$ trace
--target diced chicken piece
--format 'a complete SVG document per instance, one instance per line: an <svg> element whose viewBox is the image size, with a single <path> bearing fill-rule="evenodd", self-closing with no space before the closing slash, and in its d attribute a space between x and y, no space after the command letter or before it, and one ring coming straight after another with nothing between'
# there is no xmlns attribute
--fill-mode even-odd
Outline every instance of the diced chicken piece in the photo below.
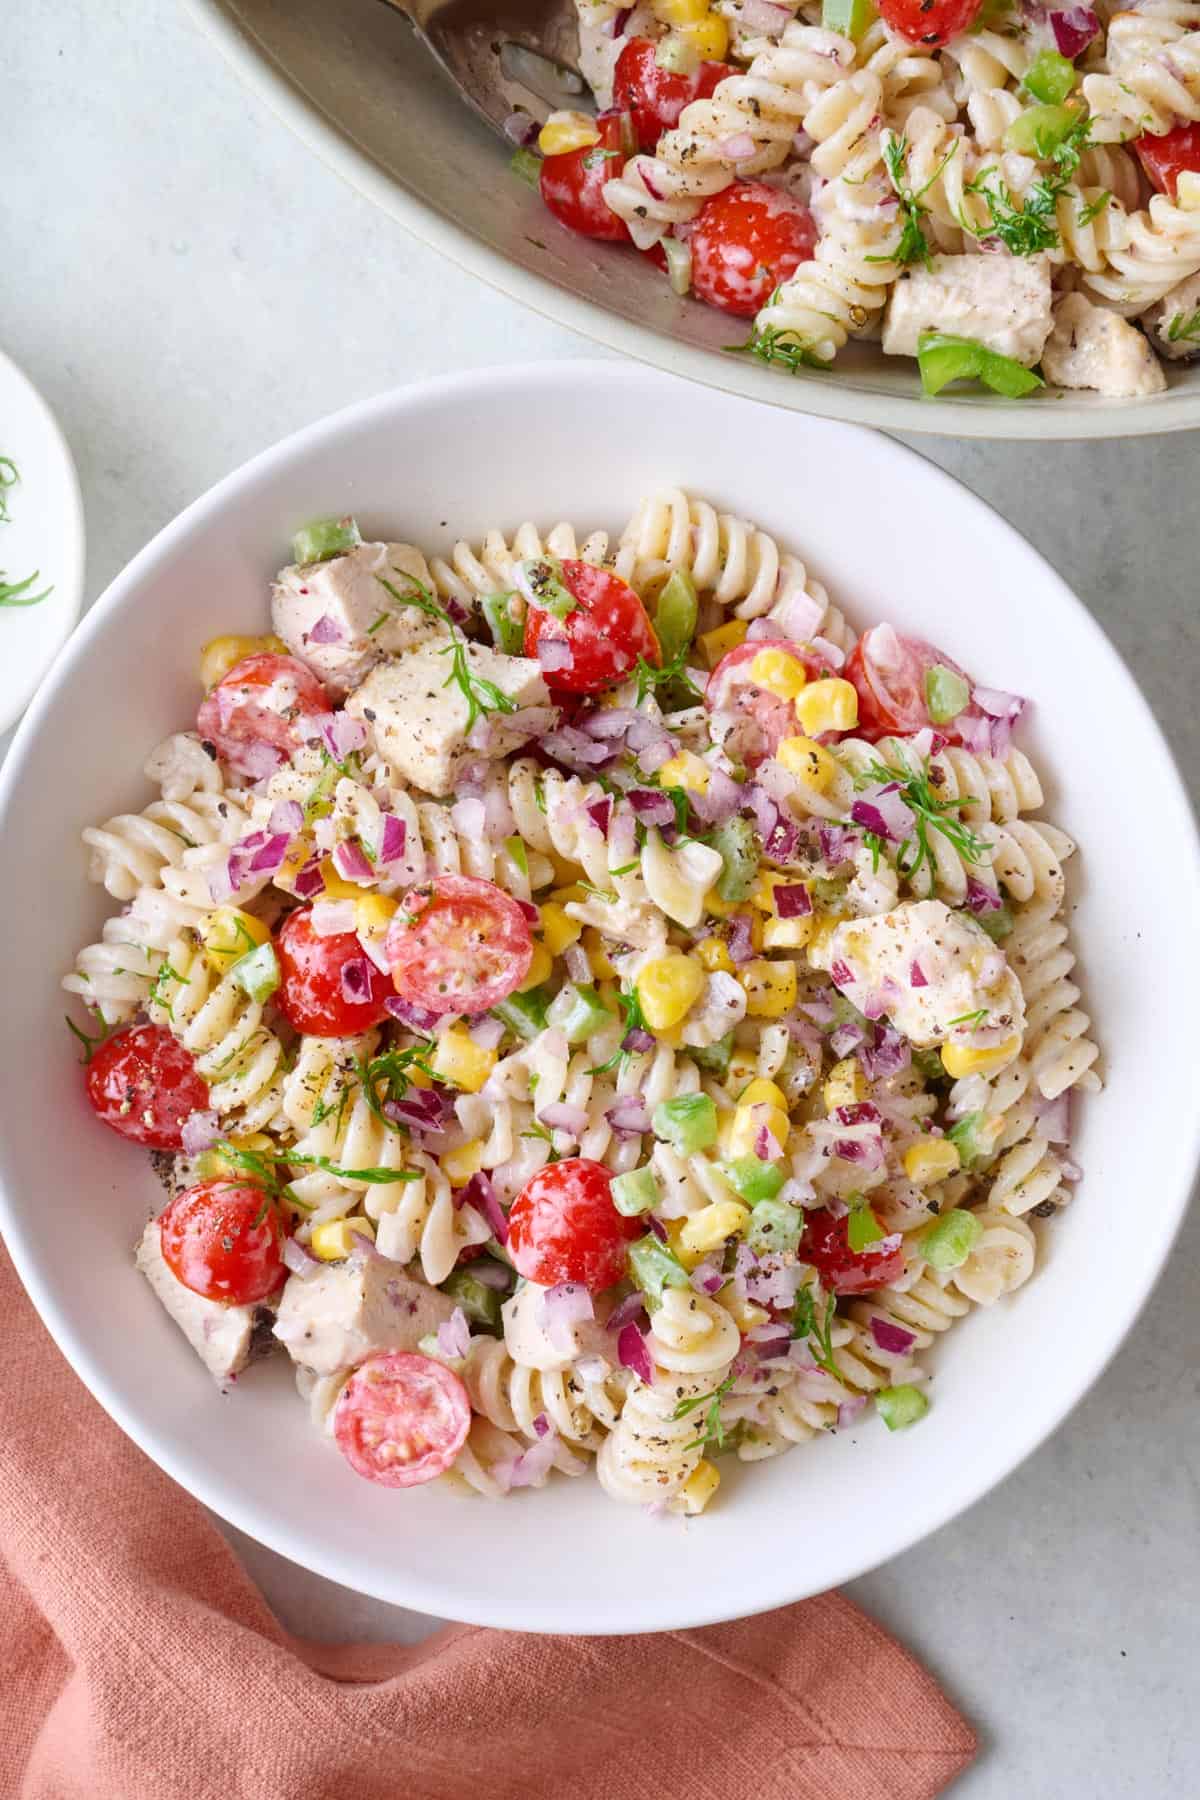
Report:
<svg viewBox="0 0 1200 1800"><path fill-rule="evenodd" d="M897 280L887 307L881 344L885 354L916 356L920 334L930 331L971 339L1030 368L1039 361L1052 325L1052 299L1049 266L1045 258L981 254L939 256L931 269L916 268Z"/></svg>
<svg viewBox="0 0 1200 1800"><path fill-rule="evenodd" d="M513 724L514 717L496 709L487 713L487 752L467 746L471 710L463 684L455 677L448 638L442 643L425 645L398 659L374 668L346 702L346 712L368 724L372 745L400 781L439 798L453 793L461 766L483 754L500 757L548 729L553 716L544 712L534 720ZM520 710L546 708L549 696L537 661L507 656L487 648L462 642L458 648L465 663L462 680L493 684Z"/></svg>
<svg viewBox="0 0 1200 1800"><path fill-rule="evenodd" d="M510 1356L522 1366L545 1372L565 1369L582 1355L601 1355L611 1362L614 1357L614 1345L600 1317L560 1327L561 1344L543 1321L544 1302L547 1289L533 1282L525 1282L502 1308L505 1343ZM602 1315L609 1309L603 1304L599 1309Z"/></svg>
<svg viewBox="0 0 1200 1800"><path fill-rule="evenodd" d="M1145 336L1125 319L1092 303L1080 292L1065 295L1056 307L1054 328L1043 351L1042 369L1047 381L1066 388L1092 389L1110 397L1132 397L1164 391L1167 382L1161 366Z"/></svg>
<svg viewBox="0 0 1200 1800"><path fill-rule="evenodd" d="M1142 321L1160 355L1173 360L1200 357L1200 271L1171 289L1162 300L1142 315Z"/></svg>
<svg viewBox="0 0 1200 1800"><path fill-rule="evenodd" d="M874 1013L879 1002L898 1031L918 1047L931 1047L948 1042L985 1048L1023 1035L1025 1023L1024 999L1019 981L1002 953L977 923L936 900L926 900L868 918L845 921L834 930L822 958L838 987L860 1011Z"/></svg>
<svg viewBox="0 0 1200 1800"><path fill-rule="evenodd" d="M214 1378L221 1383L233 1379L242 1370L258 1348L255 1338L256 1326L268 1316L260 1306L233 1304L209 1299L195 1293L178 1280L162 1258L159 1220L150 1220L135 1250L135 1262L171 1318L179 1327Z"/></svg>
<svg viewBox="0 0 1200 1800"><path fill-rule="evenodd" d="M438 1291L408 1276L402 1267L378 1256L355 1256L304 1277L294 1275L286 1282L277 1312L275 1334L296 1362L322 1376L356 1366L373 1353L415 1351L421 1338L433 1332L453 1314L454 1302Z"/></svg>
<svg viewBox="0 0 1200 1800"><path fill-rule="evenodd" d="M420 551L406 544L364 543L348 552L319 563L288 566L281 571L273 587L272 612L274 628L294 656L309 666L338 698L355 687L382 657L400 654L444 632L441 623L418 608L399 603L383 584L385 579L400 595L410 591L414 578L431 594L432 576Z"/></svg>

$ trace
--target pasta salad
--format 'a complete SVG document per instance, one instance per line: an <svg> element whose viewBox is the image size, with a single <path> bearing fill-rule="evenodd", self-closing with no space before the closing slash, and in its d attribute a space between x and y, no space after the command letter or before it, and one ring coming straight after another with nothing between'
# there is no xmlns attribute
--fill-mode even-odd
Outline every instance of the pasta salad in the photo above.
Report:
<svg viewBox="0 0 1200 1800"><path fill-rule="evenodd" d="M1100 1084L1063 915L1068 835L1043 819L1039 775L1013 738L1025 701L981 684L943 651L885 621L858 631L796 555L751 524L671 488L648 495L619 539L527 525L429 558L412 544L364 541L352 519L304 528L272 591L272 636L218 636L202 648L197 722L156 747L145 768L160 797L83 832L91 875L120 906L63 981L96 1022L83 1030L86 1094L99 1121L152 1154L170 1197L138 1242L136 1264L214 1378L228 1386L262 1353L288 1356L310 1415L359 1475L394 1488L445 1478L489 1497L594 1469L613 1499L695 1515L717 1490L724 1455L752 1463L878 1412L893 1431L918 1422L930 1402L924 1354L956 1319L1021 1287L1036 1265L1036 1224L1066 1205L1079 1172L1069 1153L1072 1095Z"/></svg>
<svg viewBox="0 0 1200 1800"><path fill-rule="evenodd" d="M743 351L784 370L830 366L850 338L880 340L884 355L917 358L925 392L970 379L1017 399L1048 383L1129 398L1165 388L1164 362L1200 355L1200 5L1193 0L1139 0L1131 9L1026 0L761 0L576 0L583 70L600 112L556 111L541 128L526 112L512 113L505 129L522 145L513 161L569 230L641 251L663 271L674 291L754 322Z"/></svg>

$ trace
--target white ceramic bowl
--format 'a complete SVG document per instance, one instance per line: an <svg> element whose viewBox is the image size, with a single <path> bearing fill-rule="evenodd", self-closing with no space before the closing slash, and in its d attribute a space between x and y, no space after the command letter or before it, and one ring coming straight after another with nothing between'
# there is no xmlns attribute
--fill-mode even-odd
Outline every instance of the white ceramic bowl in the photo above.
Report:
<svg viewBox="0 0 1200 1800"><path fill-rule="evenodd" d="M726 351L748 335L747 323L675 295L644 258L575 236L558 226L535 193L510 174L505 144L476 118L398 13L374 0L233 0L185 0L247 83L331 166L412 232L479 277L548 316L624 353L700 382L794 410L897 430L986 438L1118 438L1200 426L1200 362L1168 368L1168 392L1135 402L1055 389L1016 403L970 389L923 398L914 362L849 345L830 374L806 370L792 377Z"/></svg>
<svg viewBox="0 0 1200 1800"><path fill-rule="evenodd" d="M1132 679L1094 622L1043 561L978 500L909 450L853 427L793 417L629 365L560 363L434 381L348 410L265 453L203 497L142 552L91 611L21 728L0 787L0 941L7 951L0 1039L7 1124L0 1147L0 1224L31 1295L73 1366L120 1425L179 1482L255 1539L347 1586L435 1614L518 1628L597 1632L686 1626L763 1609L830 1587L903 1550L985 1492L1043 1440L1101 1371L1149 1292L1181 1218L1194 1162L1195 1098L1187 1054L1200 1004L1197 843L1172 760ZM675 480L757 520L797 547L859 622L889 618L932 639L989 683L1035 697L1029 744L1047 775L1051 815L1078 835L1074 927L1109 1086L1086 1105L1077 1154L1086 1171L1076 1202L1045 1236L1041 1272L1012 1301L957 1325L937 1355L931 1412L916 1429L890 1437L877 1420L749 1470L730 1463L719 1504L697 1521L659 1520L607 1501L590 1478L491 1506L428 1488L398 1494L362 1482L310 1429L283 1358L255 1368L223 1399L132 1268L130 1245L162 1195L143 1157L94 1123L86 1106L57 980L103 917L105 896L84 882L78 828L150 797L137 771L151 745L195 716L197 647L213 633L264 628L269 579L298 524L319 513L353 511L366 528L435 548L528 518L619 528L647 484Z"/></svg>

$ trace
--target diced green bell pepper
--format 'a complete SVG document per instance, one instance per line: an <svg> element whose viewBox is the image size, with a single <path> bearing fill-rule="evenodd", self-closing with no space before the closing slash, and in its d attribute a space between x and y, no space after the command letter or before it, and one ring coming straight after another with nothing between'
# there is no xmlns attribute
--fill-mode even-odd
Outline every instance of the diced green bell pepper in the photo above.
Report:
<svg viewBox="0 0 1200 1800"><path fill-rule="evenodd" d="M549 996L544 988L539 987L520 993L514 993L496 1004L491 1010L493 1016L500 1019L504 1025L522 1039L531 1040L546 1028Z"/></svg>
<svg viewBox="0 0 1200 1800"><path fill-rule="evenodd" d="M347 517L342 519L326 518L312 521L295 533L292 539L292 551L294 563L302 565L326 560L351 550L363 541L355 519Z"/></svg>
<svg viewBox="0 0 1200 1800"><path fill-rule="evenodd" d="M774 1200L783 1185L785 1176L781 1165L761 1161L754 1157L740 1157L724 1165L724 1172L730 1184L740 1196L754 1205L761 1201Z"/></svg>
<svg viewBox="0 0 1200 1800"><path fill-rule="evenodd" d="M442 1291L458 1303L468 1318L484 1326L487 1330L499 1334L502 1323L501 1312L502 1294L479 1280L471 1272L469 1267L456 1268L442 1284Z"/></svg>
<svg viewBox="0 0 1200 1800"><path fill-rule="evenodd" d="M689 1285L689 1275L669 1248L652 1235L647 1235L631 1244L629 1252L630 1276L651 1307L661 1303L664 1287L684 1287Z"/></svg>
<svg viewBox="0 0 1200 1800"><path fill-rule="evenodd" d="M523 655L524 633L524 601L515 590L484 596L482 607L496 650L507 655L519 656Z"/></svg>
<svg viewBox="0 0 1200 1800"><path fill-rule="evenodd" d="M624 1216L636 1216L652 1210L660 1198L660 1188L654 1172L647 1166L614 1177L611 1186L611 1196L617 1211Z"/></svg>
<svg viewBox="0 0 1200 1800"><path fill-rule="evenodd" d="M664 665L674 660L693 640L698 620L698 602L696 590L690 574L678 569L670 577L660 592L653 621Z"/></svg>
<svg viewBox="0 0 1200 1800"><path fill-rule="evenodd" d="M724 867L716 883L718 896L724 903L736 904L748 898L757 880L760 856L751 821L734 815L712 833L711 843L722 856Z"/></svg>
<svg viewBox="0 0 1200 1800"><path fill-rule="evenodd" d="M751 1217L744 1239L751 1249L759 1254L796 1252L804 1229L804 1214L799 1208L775 1199L762 1199L753 1206Z"/></svg>
<svg viewBox="0 0 1200 1800"><path fill-rule="evenodd" d="M922 1390L911 1384L897 1386L879 1390L876 1395L876 1407L890 1431L904 1428L918 1421L928 1411L929 1400Z"/></svg>
<svg viewBox="0 0 1200 1800"><path fill-rule="evenodd" d="M547 1010L547 1024L563 1031L569 1044L576 1045L584 1042L598 1030L613 1023L613 1015L604 1005L594 986L568 983L560 991Z"/></svg>
<svg viewBox="0 0 1200 1800"><path fill-rule="evenodd" d="M939 1217L922 1235L919 1241L920 1252L935 1270L944 1271L960 1267L967 1259L982 1234L983 1227L976 1214L960 1209L951 1209Z"/></svg>
<svg viewBox="0 0 1200 1800"><path fill-rule="evenodd" d="M970 690L964 678L952 670L940 664L935 664L925 672L925 688L927 709L931 722L935 724L947 723L959 715L967 705L970 697Z"/></svg>
<svg viewBox="0 0 1200 1800"><path fill-rule="evenodd" d="M673 1146L680 1155L689 1156L709 1148L716 1142L718 1132L716 1108L710 1096L699 1093L680 1096L660 1103L655 1108L652 1119L655 1135Z"/></svg>
<svg viewBox="0 0 1200 1800"><path fill-rule="evenodd" d="M263 1003L277 990L281 981L281 972L273 943L269 941L257 946L237 960L231 967L229 972L234 982L255 1002Z"/></svg>

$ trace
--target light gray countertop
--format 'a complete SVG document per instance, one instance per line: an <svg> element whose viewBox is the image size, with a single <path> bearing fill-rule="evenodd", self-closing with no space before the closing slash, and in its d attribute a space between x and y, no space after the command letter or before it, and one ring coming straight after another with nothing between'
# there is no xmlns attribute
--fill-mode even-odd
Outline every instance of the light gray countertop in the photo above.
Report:
<svg viewBox="0 0 1200 1800"><path fill-rule="evenodd" d="M88 601L176 510L249 455L319 415L395 383L488 363L592 354L584 342L483 288L410 238L332 176L247 93L170 0L55 5L8 0L0 108L7 148L0 214L0 344L29 371L55 408L79 462L89 532ZM850 1592L926 1661L981 1732L984 1751L954 1792L964 1800L1133 1800L1200 1794L1198 1495L1196 1280L1200 1267L1200 1217L1194 1213L1149 1309L1101 1383L1054 1438L988 1499L914 1551L852 1585ZM1195 435L1103 445L991 446L922 438L916 447L967 482L1035 542L1085 599L1132 665L1194 786L1200 765L1196 608L1200 533L1200 440ZM286 1624L310 1636L417 1636L422 1621L342 1591L239 1537L238 1546ZM1129 863L1110 875L1127 886L1130 907L1152 908L1153 852L1131 818ZM1120 753L1120 720L1101 720L1083 753L1102 760ZM913 521L937 552L937 520ZM1147 1195L1128 1195L1130 1231ZM1162 1045L1163 1056L1194 1055L1189 1045ZM838 1530L837 1520L807 1520L806 1529Z"/></svg>

